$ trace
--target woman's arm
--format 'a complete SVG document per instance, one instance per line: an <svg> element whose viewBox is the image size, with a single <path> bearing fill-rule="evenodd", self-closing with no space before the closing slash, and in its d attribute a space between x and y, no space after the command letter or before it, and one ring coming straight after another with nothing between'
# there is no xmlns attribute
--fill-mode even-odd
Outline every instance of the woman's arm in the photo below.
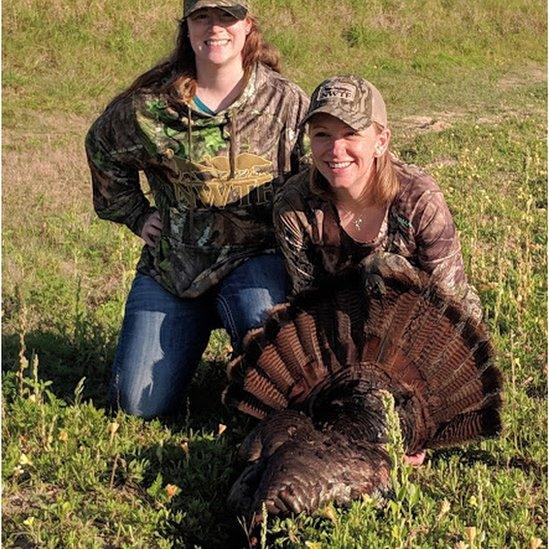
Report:
<svg viewBox="0 0 549 549"><path fill-rule="evenodd" d="M101 218L125 224L138 236L142 236L143 229L147 220L156 210L145 197L139 183L139 171L142 167L143 147L134 129L133 118L126 103L118 103L107 109L91 128L86 138L86 151L92 179L94 209Z"/></svg>
<svg viewBox="0 0 549 549"><path fill-rule="evenodd" d="M415 230L418 266L426 272L432 275L433 280L445 288L448 292L457 296L460 300L467 304L469 310L478 319L482 318L482 309L479 297L474 288L468 284L465 272L458 234L451 214L440 190L429 190L422 194L415 209L415 213L412 219L412 224Z"/></svg>
<svg viewBox="0 0 549 549"><path fill-rule="evenodd" d="M300 220L300 216L304 216L303 207L293 203L284 196L284 190L276 197L273 213L273 219L276 237L283 255L288 273L291 279L293 295L314 284L315 278L315 265L312 259L312 247L310 238L305 229L304 223Z"/></svg>

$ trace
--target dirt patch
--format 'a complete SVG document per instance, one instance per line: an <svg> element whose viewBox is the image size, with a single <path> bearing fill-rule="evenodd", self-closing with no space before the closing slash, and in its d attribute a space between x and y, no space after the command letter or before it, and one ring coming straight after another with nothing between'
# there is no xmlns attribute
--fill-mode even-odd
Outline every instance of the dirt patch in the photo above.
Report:
<svg viewBox="0 0 549 549"><path fill-rule="evenodd" d="M401 126L404 131L413 131L414 133L429 132L439 132L451 127L454 120L460 116L456 113L440 113L435 116L411 116L401 119L398 125Z"/></svg>
<svg viewBox="0 0 549 549"><path fill-rule="evenodd" d="M422 133L443 131L464 120L473 118L477 124L496 124L511 118L519 116L530 115L534 112L539 113L545 110L545 105L540 106L539 102L524 99L517 101L513 99L513 93L519 93L532 87L547 82L547 75L544 69L536 65L526 65L520 73L510 72L500 79L494 86L494 93L502 94L502 100L496 113L487 107L483 110L481 106L473 107L469 110L457 111L447 111L403 117L392 124L393 128L407 137Z"/></svg>
<svg viewBox="0 0 549 549"><path fill-rule="evenodd" d="M40 508L38 501L42 502L54 503L61 490L57 488L50 488L38 493L34 489L24 488L13 493L3 498L3 515L5 519L13 518L17 516L29 516L32 511Z"/></svg>
<svg viewBox="0 0 549 549"><path fill-rule="evenodd" d="M5 128L13 138L46 135L54 136L59 135L85 135L88 128L92 123L92 119L78 115L69 113L65 113L61 115L45 112L29 111L24 113L24 121L19 118L8 128Z"/></svg>
<svg viewBox="0 0 549 549"><path fill-rule="evenodd" d="M536 66L526 66L520 74L514 73L509 73L500 79L497 85L498 88L502 90L509 90L519 88L528 85L537 84L547 82L547 72L540 67Z"/></svg>

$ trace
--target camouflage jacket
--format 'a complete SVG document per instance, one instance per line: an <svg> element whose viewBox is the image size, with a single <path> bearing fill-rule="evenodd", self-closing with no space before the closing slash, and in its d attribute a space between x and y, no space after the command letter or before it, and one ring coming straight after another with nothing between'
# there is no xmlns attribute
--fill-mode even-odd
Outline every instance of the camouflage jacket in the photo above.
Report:
<svg viewBox="0 0 549 549"><path fill-rule="evenodd" d="M157 208L163 223L162 235L154 248L145 245L137 269L153 277L169 291L181 297L196 297L211 288L239 264L258 253L272 252L276 246L272 222L272 203L275 192L289 176L298 171L303 142L298 130L300 121L308 107L308 99L301 89L264 65L258 64L252 74L243 93L229 108L212 116L204 113L192 104L170 102L169 97L144 91L111 103L90 129L85 143L92 176L94 207L101 218L125 224L139 236L148 216ZM155 203L153 208L140 188L139 171L146 175Z"/></svg>
<svg viewBox="0 0 549 549"><path fill-rule="evenodd" d="M294 294L311 285L317 280L333 275L359 263L364 258L374 252L388 252L403 256L414 266L428 273L451 293L467 300L475 317L482 317L480 301L474 288L468 285L464 269L459 240L453 220L439 187L433 179L414 166L404 164L394 158L394 164L400 184L400 189L395 199L388 207L378 235L371 243L359 243L352 239L340 226L337 210L331 201L322 198L310 190L308 170L290 179L276 197L273 216L275 228L291 279Z"/></svg>

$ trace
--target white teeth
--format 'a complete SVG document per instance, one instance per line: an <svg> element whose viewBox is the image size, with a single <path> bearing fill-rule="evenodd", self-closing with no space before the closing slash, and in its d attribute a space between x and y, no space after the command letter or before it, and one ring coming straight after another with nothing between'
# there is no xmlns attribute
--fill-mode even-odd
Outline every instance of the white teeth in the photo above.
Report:
<svg viewBox="0 0 549 549"><path fill-rule="evenodd" d="M222 40L207 40L206 43L209 46L219 46L226 45L230 42L229 41L228 39L224 39Z"/></svg>
<svg viewBox="0 0 549 549"><path fill-rule="evenodd" d="M333 169L339 169L346 168L351 165L351 162L328 162L329 167Z"/></svg>

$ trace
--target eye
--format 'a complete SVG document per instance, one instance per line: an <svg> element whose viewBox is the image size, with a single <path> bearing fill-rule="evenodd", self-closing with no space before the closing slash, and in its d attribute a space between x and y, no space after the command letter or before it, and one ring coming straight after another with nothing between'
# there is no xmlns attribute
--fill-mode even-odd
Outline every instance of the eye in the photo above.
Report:
<svg viewBox="0 0 549 549"><path fill-rule="evenodd" d="M347 133L346 131L345 137L353 139L356 138L360 138L362 137L360 133L358 131L350 129Z"/></svg>
<svg viewBox="0 0 549 549"><path fill-rule="evenodd" d="M220 15L220 20L221 20L226 23L231 23L236 22L236 18L227 12L223 12L223 10Z"/></svg>
<svg viewBox="0 0 549 549"><path fill-rule="evenodd" d="M198 11L190 15L189 18L194 22L202 22L208 19L208 17L207 13L202 11Z"/></svg>
<svg viewBox="0 0 549 549"><path fill-rule="evenodd" d="M329 135L325 130L321 129L312 129L311 132L311 137L314 138L325 138L329 137Z"/></svg>

